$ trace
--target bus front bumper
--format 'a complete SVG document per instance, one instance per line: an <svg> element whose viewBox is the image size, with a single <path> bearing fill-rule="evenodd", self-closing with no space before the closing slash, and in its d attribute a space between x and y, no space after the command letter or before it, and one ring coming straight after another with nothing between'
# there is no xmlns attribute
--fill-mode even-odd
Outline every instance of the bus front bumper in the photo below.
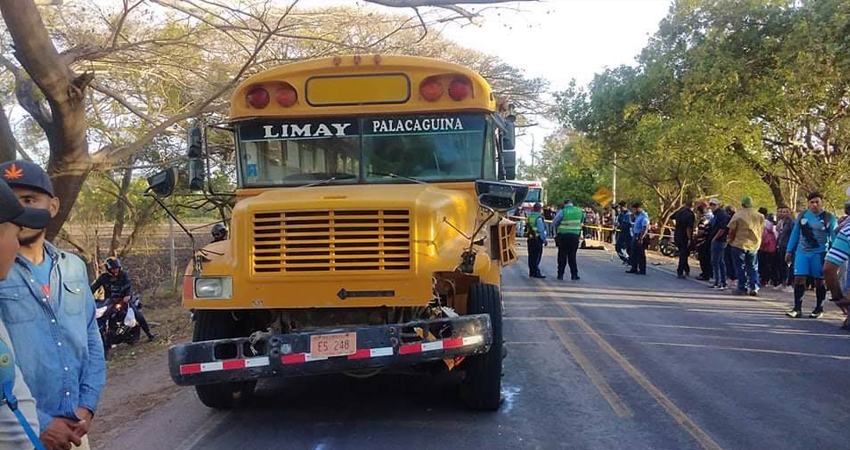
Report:
<svg viewBox="0 0 850 450"><path fill-rule="evenodd" d="M316 330L309 332L271 335L252 343L249 338L222 339L182 344L171 347L169 351L169 370L172 378L177 385L196 385L267 378L346 372L400 366L487 353L492 345L492 330L489 314L478 314L441 319L411 322L404 324ZM310 354L312 336L356 332L356 352L345 356L319 358Z"/></svg>

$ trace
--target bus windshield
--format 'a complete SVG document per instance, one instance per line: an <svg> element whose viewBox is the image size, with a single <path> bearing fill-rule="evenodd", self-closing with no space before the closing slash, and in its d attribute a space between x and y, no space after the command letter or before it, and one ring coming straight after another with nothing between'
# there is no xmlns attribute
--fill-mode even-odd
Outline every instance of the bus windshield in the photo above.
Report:
<svg viewBox="0 0 850 450"><path fill-rule="evenodd" d="M239 143L242 184L247 187L282 185L301 185L325 180L329 182L398 182L400 176L425 181L475 180L482 177L485 166L492 167L494 163L484 164L485 144L489 122L484 114L461 114L457 115L426 115L363 118L353 119L321 119L306 121L286 121L254 120L244 122L237 127ZM495 158L489 150L486 158Z"/></svg>
<svg viewBox="0 0 850 450"><path fill-rule="evenodd" d="M526 197L525 202L541 202L542 200L541 201L542 188L530 188Z"/></svg>

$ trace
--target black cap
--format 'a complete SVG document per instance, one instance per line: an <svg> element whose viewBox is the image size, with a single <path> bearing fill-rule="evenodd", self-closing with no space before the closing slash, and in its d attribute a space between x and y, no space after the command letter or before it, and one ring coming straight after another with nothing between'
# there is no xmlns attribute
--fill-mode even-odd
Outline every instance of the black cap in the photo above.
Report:
<svg viewBox="0 0 850 450"><path fill-rule="evenodd" d="M16 160L0 164L0 176L9 186L16 187L25 187L41 191L55 197L52 183L46 171L36 164L25 160Z"/></svg>
<svg viewBox="0 0 850 450"><path fill-rule="evenodd" d="M47 210L28 208L24 208L20 203L11 188L4 182L0 180L0 223L11 222L24 228L37 229L43 229L47 227L51 219L50 214Z"/></svg>

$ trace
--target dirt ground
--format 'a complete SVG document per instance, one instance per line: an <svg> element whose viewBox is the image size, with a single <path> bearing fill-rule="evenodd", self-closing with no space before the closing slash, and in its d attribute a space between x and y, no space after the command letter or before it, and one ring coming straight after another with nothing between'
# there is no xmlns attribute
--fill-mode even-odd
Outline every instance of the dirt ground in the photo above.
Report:
<svg viewBox="0 0 850 450"><path fill-rule="evenodd" d="M191 341L192 325L189 312L182 308L179 282L174 291L170 278L170 260L168 226L161 225L144 236L130 254L122 262L132 281L134 291L139 294L143 305L143 311L157 337L156 342L150 342L143 336L139 343L132 346L122 344L111 349L107 363L107 385L101 395L97 413L93 421L89 436L93 448L109 448L109 443L119 439L123 426L171 398L181 389L172 382L168 372L168 348L173 344ZM185 235L179 232L175 235L177 271L182 273L191 255L191 248ZM108 248L108 239L111 235L111 227L104 225L98 233L101 249ZM210 240L208 229L200 229L194 232L199 245L203 245ZM71 226L70 231L78 241L84 239L84 232ZM56 243L64 249L73 252L73 248L60 240Z"/></svg>
<svg viewBox="0 0 850 450"><path fill-rule="evenodd" d="M97 414L93 422L89 435L93 448L108 448L108 443L118 438L123 425L130 422L174 396L182 388L173 383L168 373L168 348L175 343L186 342L191 339L191 323L188 312L178 305L164 306L145 308L145 314L149 321L156 325L151 330L159 336L156 341L151 343L144 339L133 346L121 345L112 349L107 364L107 385L101 396Z"/></svg>

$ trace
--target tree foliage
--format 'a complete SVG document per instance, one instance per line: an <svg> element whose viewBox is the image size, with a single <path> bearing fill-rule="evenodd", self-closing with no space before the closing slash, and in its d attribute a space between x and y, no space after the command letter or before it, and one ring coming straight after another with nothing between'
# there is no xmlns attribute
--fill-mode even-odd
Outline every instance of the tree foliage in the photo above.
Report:
<svg viewBox="0 0 850 450"><path fill-rule="evenodd" d="M731 194L753 193L774 205L795 202L798 192L823 191L834 200L850 180L850 118L846 115L850 102L850 51L850 3L838 0L807 1L735 0L677 0L639 56L636 65L618 67L599 73L587 87L572 86L558 95L557 115L562 124L582 133L596 144L600 155L612 161L614 153L623 174L651 189L662 208L662 216L686 197L724 194L737 202Z"/></svg>

